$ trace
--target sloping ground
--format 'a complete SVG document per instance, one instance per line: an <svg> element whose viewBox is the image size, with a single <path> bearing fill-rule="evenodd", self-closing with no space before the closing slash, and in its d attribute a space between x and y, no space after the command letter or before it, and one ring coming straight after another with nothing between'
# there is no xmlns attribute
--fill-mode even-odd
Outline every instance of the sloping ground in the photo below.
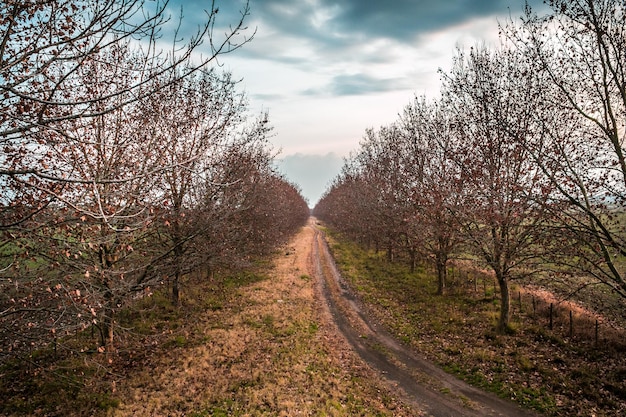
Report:
<svg viewBox="0 0 626 417"><path fill-rule="evenodd" d="M117 386L116 397L121 399L119 406L108 414L118 416L262 416L326 415L331 416L377 415L382 416L417 416L422 414L415 404L402 400L402 393L366 365L338 332L328 311L321 302L311 272L311 253L316 231L310 225L295 236L286 250L277 257L271 278L242 288L218 308L209 310L196 322L187 338L181 338L180 346L172 348L168 357L153 356L141 370L133 372Z"/></svg>

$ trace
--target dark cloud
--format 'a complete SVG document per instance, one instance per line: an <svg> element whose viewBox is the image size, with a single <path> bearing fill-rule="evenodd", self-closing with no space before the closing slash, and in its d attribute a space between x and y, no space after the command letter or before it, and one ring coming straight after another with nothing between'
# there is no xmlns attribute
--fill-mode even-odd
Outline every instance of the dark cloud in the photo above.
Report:
<svg viewBox="0 0 626 417"><path fill-rule="evenodd" d="M363 74L355 74L353 75L340 75L336 76L331 80L330 84L322 88L313 88L302 91L302 95L325 95L342 96L357 95L393 91L406 89L412 87L405 78L379 78L370 76Z"/></svg>
<svg viewBox="0 0 626 417"><path fill-rule="evenodd" d="M334 23L352 33L359 33L369 36L391 38L402 42L411 41L421 34L445 29L476 17L505 13L510 2L501 0L478 0L474 1L462 0L420 0L398 0L390 1L368 0L345 0L341 3L341 12L334 18ZM331 6L339 3L331 0L324 0L325 5ZM512 12L517 13L521 11L521 8Z"/></svg>
<svg viewBox="0 0 626 417"><path fill-rule="evenodd" d="M304 41L317 47L319 54L327 53L369 43L376 39L390 39L397 42L414 44L421 35L447 29L475 18L510 14L515 17L523 12L524 0L323 0L314 1L295 0L249 0L250 15L246 19L249 36L255 30L275 32L276 44L272 55L253 56L256 48L244 48L243 54L250 54L250 57L282 60L290 64L297 64L298 60L281 55L280 41L296 40ZM192 1L172 0L169 7L174 23L177 19L182 5L186 24L181 28L183 34L192 33L205 21L212 6L211 1ZM241 11L246 7L246 0L216 0L214 6L219 11L216 22L216 36L220 36L231 25L235 24L241 17ZM528 0L532 8L543 8L542 0Z"/></svg>
<svg viewBox="0 0 626 417"><path fill-rule="evenodd" d="M314 37L317 41L342 47L352 42L360 42L378 38L386 38L411 43L420 35L446 29L474 18L510 14L515 17L523 12L524 0L325 0L317 2L286 0L251 0L252 14L258 17L287 36ZM319 14L330 17L321 25L316 25L316 18ZM529 4L535 8L543 7L543 0L530 0Z"/></svg>

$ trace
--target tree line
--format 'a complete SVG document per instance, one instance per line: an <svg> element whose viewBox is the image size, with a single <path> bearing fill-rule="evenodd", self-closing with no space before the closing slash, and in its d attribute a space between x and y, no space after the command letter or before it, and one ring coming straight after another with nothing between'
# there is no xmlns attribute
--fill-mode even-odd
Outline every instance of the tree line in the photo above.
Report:
<svg viewBox="0 0 626 417"><path fill-rule="evenodd" d="M548 13L538 14L527 5L519 20L510 19L500 24L501 42L497 47L475 46L468 51L458 50L449 72L441 71L442 87L436 98L416 97L391 125L367 130L358 150L347 159L342 171L313 210L316 215L352 238L387 251L390 261L399 252L406 254L413 269L417 260L428 260L436 267L439 293L445 293L448 263L452 258L467 258L492 270L499 286L501 299L498 331L506 332L510 318L510 287L512 280L529 279L567 282L572 291L599 284L625 300L626 296L624 208L626 192L626 160L623 146L626 134L626 5L620 0L550 0Z"/></svg>
<svg viewBox="0 0 626 417"><path fill-rule="evenodd" d="M269 252L305 222L310 212L298 188L276 172L272 164L275 155L269 143L272 129L266 114L250 116L245 97L232 75L219 69L218 58L233 52L252 40L244 22L250 12L246 3L237 22L219 22L216 3L209 3L205 20L190 37L182 35L189 22L169 16L168 1L118 0L78 1L59 0L4 2L0 5L0 260L0 363L32 349L90 327L98 329L101 352L113 352L117 311L160 288L168 289L173 304L178 304L184 275L200 271L210 277L216 269L249 265L255 257ZM215 27L229 27L221 38L213 33Z"/></svg>

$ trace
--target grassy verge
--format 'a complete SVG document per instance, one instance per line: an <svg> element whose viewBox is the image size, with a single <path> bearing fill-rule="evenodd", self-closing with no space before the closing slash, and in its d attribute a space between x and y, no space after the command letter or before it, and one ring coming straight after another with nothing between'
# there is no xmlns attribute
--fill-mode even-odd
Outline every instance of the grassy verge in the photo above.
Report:
<svg viewBox="0 0 626 417"><path fill-rule="evenodd" d="M592 342L566 337L558 332L549 330L545 323L530 312L520 311L519 305L514 309L511 334L505 336L496 334L494 330L500 302L490 288L456 287L448 295L436 296L436 278L431 270L422 268L411 274L403 265L386 262L384 255L365 250L334 235L331 239L331 248L344 277L357 291L376 316L400 339L448 371L473 384L547 415L556 416L583 415L623 415L626 410L626 364L623 353L613 345L597 346Z"/></svg>

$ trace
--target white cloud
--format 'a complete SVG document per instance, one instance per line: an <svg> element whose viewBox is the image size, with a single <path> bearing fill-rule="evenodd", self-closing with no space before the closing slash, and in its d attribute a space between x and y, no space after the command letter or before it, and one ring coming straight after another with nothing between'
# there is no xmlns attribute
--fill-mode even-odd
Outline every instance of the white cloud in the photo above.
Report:
<svg viewBox="0 0 626 417"><path fill-rule="evenodd" d="M242 85L248 95L252 112L269 110L270 123L276 128L273 143L287 155L301 153L324 155L330 152L343 156L356 149L367 127L377 128L397 120L399 112L417 95L436 96L440 88L439 68L445 72L450 70L456 46L467 48L483 41L488 44L498 43L498 18L503 19L521 14L525 0L492 0L479 3L456 0L445 2L439 0L380 2L351 0L250 0L251 14L247 23L251 31L256 28L255 40L220 61L238 78L243 78ZM237 17L234 7L241 7L243 0L218 0L220 7L231 8L223 18ZM536 5L541 0L531 0Z"/></svg>

